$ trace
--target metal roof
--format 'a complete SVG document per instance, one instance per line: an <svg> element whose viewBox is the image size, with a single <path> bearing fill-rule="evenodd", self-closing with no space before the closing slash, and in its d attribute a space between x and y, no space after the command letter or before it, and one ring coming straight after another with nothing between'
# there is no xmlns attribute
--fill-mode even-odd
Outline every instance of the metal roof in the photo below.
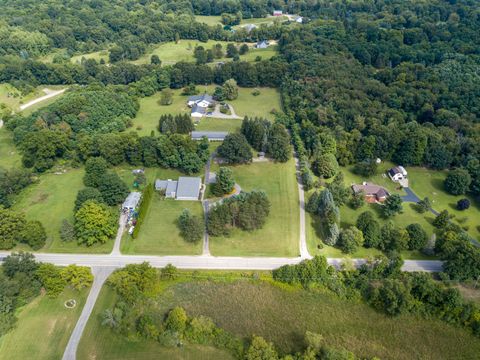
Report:
<svg viewBox="0 0 480 360"><path fill-rule="evenodd" d="M178 182L176 181L168 180L167 183L166 190L165 192L166 196L170 196L177 192L178 184Z"/></svg>
<svg viewBox="0 0 480 360"><path fill-rule="evenodd" d="M194 95L189 97L188 100L189 101L195 102L199 102L204 100L209 102L213 102L213 97L206 93L205 93L201 95Z"/></svg>
<svg viewBox="0 0 480 360"><path fill-rule="evenodd" d="M131 209L135 209L137 206L141 198L141 193L139 192L131 192L127 197L123 204L123 208Z"/></svg>
<svg viewBox="0 0 480 360"><path fill-rule="evenodd" d="M209 139L216 139L223 140L228 134L228 132L224 132L218 131L219 132L211 131L192 131L191 133L191 137L192 139L196 139L198 140L204 138L202 137L206 137Z"/></svg>
<svg viewBox="0 0 480 360"><path fill-rule="evenodd" d="M201 183L201 178L197 177L179 177L176 195L177 199L187 198L190 199L198 199L200 191Z"/></svg>

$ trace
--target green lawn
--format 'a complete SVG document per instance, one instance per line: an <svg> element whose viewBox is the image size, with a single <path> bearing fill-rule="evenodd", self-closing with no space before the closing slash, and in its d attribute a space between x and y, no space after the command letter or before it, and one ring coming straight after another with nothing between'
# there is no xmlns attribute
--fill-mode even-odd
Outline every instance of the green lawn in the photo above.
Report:
<svg viewBox="0 0 480 360"><path fill-rule="evenodd" d="M82 58L89 59L93 59L97 61L98 63L102 58L107 64L109 61L109 51L107 50L100 50L102 51L98 51L90 53L76 55L71 57L70 61L75 64L80 64L82 59Z"/></svg>
<svg viewBox="0 0 480 360"><path fill-rule="evenodd" d="M236 132L240 130L242 122L242 120L238 119L226 119L206 118L202 118L196 126L194 130L203 131L221 131Z"/></svg>
<svg viewBox="0 0 480 360"><path fill-rule="evenodd" d="M463 195L455 196L448 194L445 190L443 184L447 174L447 171L439 171L422 168L407 168L410 188L421 198L428 197L432 202L433 208L439 212L446 209L451 214L455 215L454 221L463 227L468 231L471 236L480 241L480 203L472 197ZM456 209L456 205L457 201L466 197L471 201L471 207L463 212Z"/></svg>
<svg viewBox="0 0 480 360"><path fill-rule="evenodd" d="M258 190L264 190L272 205L267 222L262 229L251 232L236 230L228 238L222 237L210 237L210 250L213 255L222 256L298 256L299 252L298 246L299 236L299 219L298 190L295 175L294 160L292 159L285 164L269 162L257 163L232 167L235 180L245 191Z"/></svg>
<svg viewBox="0 0 480 360"><path fill-rule="evenodd" d="M335 296L318 291L309 291L282 286L275 286L266 281L236 280L224 280L225 273L197 272L186 276L186 280L163 284L164 290L159 296L157 308L160 315L175 306L183 306L190 316L204 315L213 319L216 325L242 338L247 338L254 334L259 335L274 343L281 353L300 351L304 348L303 337L307 330L323 335L326 345L351 350L360 358L402 359L476 359L480 350L480 340L464 330L436 320L426 320L413 316L387 317L361 302L342 300ZM104 309L112 307L116 300L111 289L104 287L80 343L78 354L79 359L176 358L189 358L178 353L164 354L165 349L150 341L130 341L101 326L99 316ZM217 281L191 280L192 276L212 278L220 277ZM205 358L204 348L199 348L196 358ZM212 358L227 358L223 355L216 354Z"/></svg>
<svg viewBox="0 0 480 360"><path fill-rule="evenodd" d="M140 99L140 108L134 120L132 129L136 130L141 135L149 135L153 131L158 134L157 126L160 116L164 114L171 114L190 113L190 109L186 104L188 97L181 94L182 90L173 90L173 104L166 106L158 105L161 96L160 92L152 96ZM257 96L251 95L254 89L248 88L239 88L239 94L237 99L228 102L233 106L236 113L239 117L250 116L264 117L273 121L274 115L269 112L273 109L280 110L281 106L280 94L277 89L269 88L258 88L261 94ZM241 125L241 120L234 120L202 118L197 126L197 130L225 131L232 131L238 129ZM213 93L215 86L211 85L208 86L197 86L197 89L201 92Z"/></svg>
<svg viewBox="0 0 480 360"><path fill-rule="evenodd" d="M4 168L21 167L21 157L18 151L13 142L12 133L8 131L4 128L0 128L0 167Z"/></svg>
<svg viewBox="0 0 480 360"><path fill-rule="evenodd" d="M59 232L63 218L73 222L73 209L78 190L84 187L83 182L84 169L70 169L65 173L58 175L51 173L40 175L37 183L31 185L20 193L14 206L14 210L21 211L25 213L28 220L39 220L45 227L47 234L47 241L46 246L40 250L47 252L88 253L106 253L110 252L113 246L113 240L105 244L90 247L80 246L75 242L63 242L60 238Z"/></svg>
<svg viewBox="0 0 480 360"><path fill-rule="evenodd" d="M0 360L32 359L41 360L61 359L64 351L74 327L81 312L89 290L87 289L79 292L71 289L66 289L57 298L52 299L44 295L40 296L18 311L18 321L15 328L0 339ZM64 306L64 302L70 299L75 299L78 305L72 309L68 309Z"/></svg>
<svg viewBox="0 0 480 360"><path fill-rule="evenodd" d="M19 111L19 106L38 97L46 95L41 89L47 88L52 89L57 89L64 88L64 86L50 85L44 85L36 87L33 91L26 95L22 95L20 91L11 85L7 83L0 83L0 104L5 104L14 111ZM37 108L41 107L45 103L41 103L37 104Z"/></svg>
<svg viewBox="0 0 480 360"><path fill-rule="evenodd" d="M146 217L140 231L139 235L136 239L132 239L130 235L125 234L122 240L122 245L121 249L123 253L134 254L161 255L199 255L202 251L202 240L195 244L186 242L180 235L177 224L177 220L183 209L188 209L193 214L203 218L203 209L200 201L179 201L172 199L165 199L156 192L153 197Z"/></svg>
<svg viewBox="0 0 480 360"><path fill-rule="evenodd" d="M374 249L361 248L356 252L352 254L344 254L341 250L334 247L324 245L322 249L317 248L322 240L321 227L317 217L306 212L306 232L307 242L310 254L314 255L318 254L330 257L340 257L363 258L376 255L381 253L381 251ZM403 228L413 223L420 223L430 237L433 234L435 229L431 223L434 219L434 215L430 213L422 214L417 213L413 208L412 204L408 203L403 203L404 210L402 214L398 214L391 219L396 225ZM347 206L342 206L340 209L341 222L340 227L344 229L354 225L359 215L364 211L371 210L382 226L387 220L380 216L380 206L375 204L367 204L355 211ZM418 251L403 251L402 256L406 259L431 259L431 257L426 256Z"/></svg>
<svg viewBox="0 0 480 360"><path fill-rule="evenodd" d="M102 290L83 334L77 353L77 359L81 360L102 359L109 360L136 359L149 360L147 359L198 360L222 359L229 360L235 359L229 353L209 346L194 345L186 344L180 348L176 347L163 347L158 342L145 340L127 340L122 335L114 333L109 329L101 325L101 315L105 309L112 308L116 301L116 294L109 288L106 285Z"/></svg>
<svg viewBox="0 0 480 360"><path fill-rule="evenodd" d="M221 16L209 16L195 15L195 19L198 23L202 23L206 24L210 26L221 25L223 28L223 24L221 22Z"/></svg>
<svg viewBox="0 0 480 360"><path fill-rule="evenodd" d="M206 42L201 42L197 40L181 40L177 43L173 42L167 42L156 45L152 45L151 50L138 59L132 62L135 64L149 64L152 55L158 55L163 65L171 65L181 61L190 62L195 62L194 49L198 46L202 46L206 49L211 49L216 44L221 44L225 53L228 42L224 41L209 40ZM267 49L257 49L253 48L254 43L248 43L250 49L248 53L240 56L240 60L249 61L253 61L257 55L262 56L263 61L277 54L274 47ZM214 61L230 61L233 59L225 57ZM238 43L237 45L239 46L244 43Z"/></svg>

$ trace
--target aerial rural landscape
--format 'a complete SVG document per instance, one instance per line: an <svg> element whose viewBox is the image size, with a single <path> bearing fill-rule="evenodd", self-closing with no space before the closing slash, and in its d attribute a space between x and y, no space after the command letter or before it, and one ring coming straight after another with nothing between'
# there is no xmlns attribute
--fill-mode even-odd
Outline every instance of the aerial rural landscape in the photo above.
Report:
<svg viewBox="0 0 480 360"><path fill-rule="evenodd" d="M0 360L207 359L270 360L479 359L480 350L480 9L473 0L241 0L84 0L6 0L0 6Z"/></svg>

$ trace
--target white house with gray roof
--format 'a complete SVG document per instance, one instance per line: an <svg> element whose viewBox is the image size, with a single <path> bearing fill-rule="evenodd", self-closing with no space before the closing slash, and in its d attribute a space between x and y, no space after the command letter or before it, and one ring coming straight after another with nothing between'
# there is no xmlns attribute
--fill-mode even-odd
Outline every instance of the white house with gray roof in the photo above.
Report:
<svg viewBox="0 0 480 360"><path fill-rule="evenodd" d="M187 104L188 106L193 108L195 105L199 107L206 108L214 104L214 102L213 97L207 94L207 93L203 93L205 94L190 96L188 99Z"/></svg>
<svg viewBox="0 0 480 360"><path fill-rule="evenodd" d="M155 189L158 191L165 191L165 198L173 198L177 200L186 200L195 201L199 199L202 183L201 178L197 177L179 177L178 181L173 180L169 179L167 180L163 180L157 179L155 182Z"/></svg>

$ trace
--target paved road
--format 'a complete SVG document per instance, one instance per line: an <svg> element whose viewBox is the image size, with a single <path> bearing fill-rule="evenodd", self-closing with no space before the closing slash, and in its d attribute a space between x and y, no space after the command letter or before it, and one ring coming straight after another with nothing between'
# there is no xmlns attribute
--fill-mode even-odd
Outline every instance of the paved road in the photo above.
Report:
<svg viewBox="0 0 480 360"><path fill-rule="evenodd" d="M303 260L301 257L291 258L255 257L224 257L206 256L202 255L198 256L156 256L134 255L119 255L107 254L103 255L93 254L63 254L41 253L33 253L38 261L51 263L60 266L66 266L70 264L74 264L91 267L122 267L130 264L148 262L154 267L159 268L165 267L169 263L181 269L231 270L272 270L286 264L296 264ZM415 271L436 272L441 270L442 262L435 260L405 260L403 271ZM332 265L337 265L342 262L343 258L327 258L328 262ZM353 259L354 264L361 264L365 262L365 259ZM2 256L9 255L9 252L0 252L0 261Z"/></svg>
<svg viewBox="0 0 480 360"><path fill-rule="evenodd" d="M127 219L127 215L122 213L120 216L119 221L119 225L112 252L112 254L116 255L120 255L120 249L122 236L124 232L126 224Z"/></svg>
<svg viewBox="0 0 480 360"><path fill-rule="evenodd" d="M50 98L54 97L63 93L67 90L65 89L61 89L63 90L53 91L52 91L45 95L41 97L35 99L27 103L20 106L20 111L22 111L38 103L46 100ZM46 90L45 88L44 91Z"/></svg>
<svg viewBox="0 0 480 360"><path fill-rule="evenodd" d="M89 294L81 314L72 333L62 358L62 360L75 360L77 349L86 325L91 314L101 289L105 281L115 268L113 267L103 267L92 268L92 272L95 277Z"/></svg>
<svg viewBox="0 0 480 360"><path fill-rule="evenodd" d="M300 164L298 158L295 153L295 161L297 178L297 182L299 194L300 223L300 235L299 240L300 258L311 258L311 255L309 253L306 238L306 232L305 209L305 198L303 186L301 179L300 168Z"/></svg>

